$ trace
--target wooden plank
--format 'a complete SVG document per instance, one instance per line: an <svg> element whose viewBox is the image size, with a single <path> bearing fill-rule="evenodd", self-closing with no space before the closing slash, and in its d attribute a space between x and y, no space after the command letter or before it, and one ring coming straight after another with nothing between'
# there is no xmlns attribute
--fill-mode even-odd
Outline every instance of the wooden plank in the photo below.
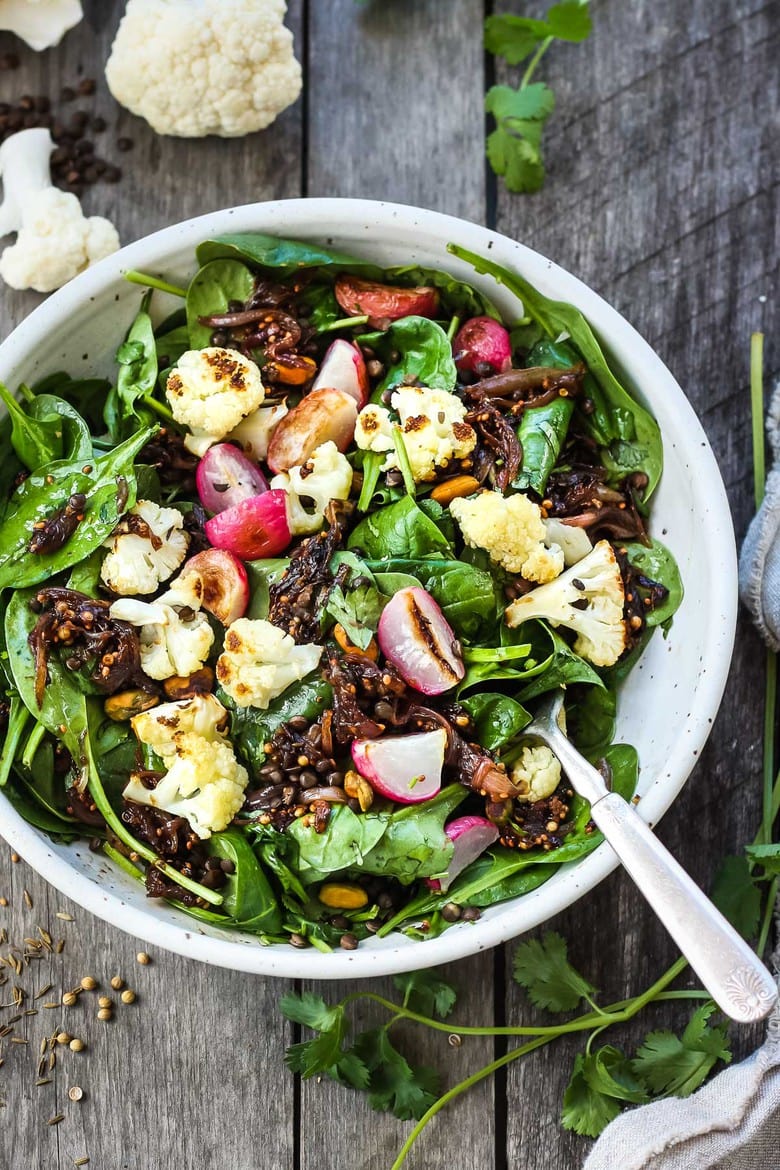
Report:
<svg viewBox="0 0 780 1170"><path fill-rule="evenodd" d="M446 0L424 5L405 0L356 6L352 0L335 0L327 5L309 4L308 119L308 194L388 199L416 204L482 221L485 213L482 104L483 68L481 44L482 4L467 0ZM335 1170L344 1166L370 1170L387 1170L411 1126L371 1111L365 1098L330 1082L304 1082L301 1089L301 1170ZM485 1083L458 1107L461 1123L454 1127L447 1119L434 1121L409 1157L409 1170L494 1165L494 1087ZM464 1041L460 1048L449 1047L445 1036L408 1029L403 1047L410 1060L439 1067L450 1085L492 1059L492 1043L481 1040ZM493 1017L493 957L485 954L443 969L461 991L456 1020L490 1022ZM340 983L326 986L323 993L330 1002L355 989L353 984ZM391 980L371 980L371 989L392 997ZM333 1117L346 1119L334 1126Z"/></svg>
<svg viewBox="0 0 780 1170"><path fill-rule="evenodd" d="M485 213L482 21L482 0L396 0L355 5L354 0L332 0L327 4L309 3L308 121L308 194L363 197L405 202L481 221Z"/></svg>
<svg viewBox="0 0 780 1170"><path fill-rule="evenodd" d="M614 303L654 345L688 393L708 432L723 472L740 538L753 511L747 366L750 330L768 327L768 372L778 369L778 353L769 318L771 294L777 278L772 242L778 211L769 152L770 126L760 112L776 107L777 26L759 0L739 6L695 0L683 20L673 0L628 8L610 0L596 9L594 37L584 46L555 46L538 75L554 87L560 103L545 140L549 175L543 193L529 198L498 194L498 229L523 241L570 269ZM706 889L722 854L739 850L753 835L759 818L760 754L763 653L756 635L743 620L724 704L698 768L660 828L660 836ZM591 896L549 924L568 938L573 959L610 1000L644 989L674 959L674 948L627 878L616 874ZM533 1170L563 1170L581 1162L587 1143L559 1129L560 1102L580 1041L556 1045L512 1066L508 1075L507 1165ZM636 1043L648 1028L679 1027L686 1017L685 1006L663 1005L618 1039ZM534 1018L507 970L507 1019L514 1021ZM755 1046L760 1029L733 1029L737 1056Z"/></svg>
<svg viewBox="0 0 780 1170"><path fill-rule="evenodd" d="M34 988L51 981L57 994L90 973L104 985L117 972L139 991L136 1005L118 1007L113 1023L98 1022L95 995L71 1010L42 1011L24 1021L31 1042L27 1047L2 1041L5 1064L0 1070L0 1096L5 1102L3 1121L9 1170L31 1167L71 1167L78 1156L89 1155L93 1167L196 1165L207 1162L237 1170L257 1170L257 1142L262 1141L263 1166L292 1167L294 1159L293 1084L280 1059L291 1033L275 1006L285 985L200 965L159 951L150 967L140 967L133 958L142 945L69 903L23 864L11 865L7 849L0 850L0 892L11 901L0 917L11 939L21 939L35 921L68 940L64 954L35 967L23 982ZM300 194L301 102L284 114L267 132L239 141L157 138L144 123L116 107L105 88L101 71L122 5L114 1L110 18L97 33L85 23L67 37L60 50L36 56L2 35L0 52L17 48L23 60L19 71L0 74L0 100L27 92L56 94L83 74L98 77L98 97L86 107L105 114L111 126L99 140L102 152L125 169L121 184L92 187L83 201L88 212L110 215L126 242L169 223L219 207ZM59 1021L88 1042L83 1055L59 1050L52 1086L33 1087L38 1040ZM4 332L19 320L42 298L0 289ZM293 0L289 19L300 43L302 0ZM115 141L123 135L134 139L133 152L117 154ZM85 1090L81 1103L69 1103L66 1089L76 1083ZM251 1101L251 1128L234 1120ZM25 909L21 890L26 887L33 895L34 913ZM54 917L58 909L69 911L76 921L67 923ZM59 1111L66 1115L60 1126L45 1125ZM0 1026L11 1013L0 1010Z"/></svg>

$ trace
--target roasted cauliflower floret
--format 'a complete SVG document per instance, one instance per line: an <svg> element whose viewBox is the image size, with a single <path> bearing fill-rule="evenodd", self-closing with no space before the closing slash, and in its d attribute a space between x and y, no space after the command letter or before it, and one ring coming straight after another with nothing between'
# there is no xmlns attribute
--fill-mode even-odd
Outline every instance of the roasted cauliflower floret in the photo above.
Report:
<svg viewBox="0 0 780 1170"><path fill-rule="evenodd" d="M297 645L292 637L268 621L242 618L234 622L226 632L223 652L216 663L216 675L220 684L237 705L243 707L253 706L264 709L291 684L303 678L317 667L323 647L311 644Z"/></svg>
<svg viewBox="0 0 780 1170"><path fill-rule="evenodd" d="M123 793L124 798L185 817L196 834L203 840L226 828L243 805L248 778L247 770L238 762L230 745L220 740L211 741L194 732L181 732L168 770L153 790L148 788L133 774Z"/></svg>
<svg viewBox="0 0 780 1170"><path fill-rule="evenodd" d="M457 396L446 391L421 387L403 386L392 393L391 406L398 416L401 434L415 482L423 482L435 478L436 468L446 468L451 462L468 456L476 445L476 433L465 420L467 408ZM363 449L389 453L381 469L386 470L400 466L393 439L393 423L390 413L383 407L368 405L359 413L355 434L356 444Z"/></svg>
<svg viewBox="0 0 780 1170"><path fill-rule="evenodd" d="M186 677L200 669L208 657L214 640L214 633L205 614L188 605L167 604L162 597L158 602L150 603L124 597L112 604L110 611L112 617L140 627L140 649L142 670L152 679L161 681L175 676Z"/></svg>
<svg viewBox="0 0 780 1170"><path fill-rule="evenodd" d="M492 560L511 573L518 574L528 580L542 583L552 581L564 568L564 553L557 545L545 546L547 535L540 508L525 495L517 494L505 497L498 491L487 491L475 496L455 499L450 503L450 511L459 524L465 543L469 546L486 550Z"/></svg>
<svg viewBox="0 0 780 1170"><path fill-rule="evenodd" d="M553 626L562 625L577 632L574 650L595 665L605 667L614 665L627 645L627 632L624 617L624 588L619 566L613 549L605 539L597 543L589 554L553 581L535 589L513 602L506 610L506 622L512 628L534 617L546 620Z"/></svg>
<svg viewBox="0 0 780 1170"><path fill-rule="evenodd" d="M155 753L163 758L176 754L177 745L182 735L193 733L210 742L225 742L229 721L227 711L214 695L196 695L190 699L160 704L134 717L130 723L140 742L152 748Z"/></svg>
<svg viewBox="0 0 780 1170"><path fill-rule="evenodd" d="M219 347L208 347L201 350L191 350L184 353L167 377L166 394L175 420L193 432L185 437L185 446L196 455L202 456L208 448L227 435L247 416L262 404L265 394L261 374L257 365L236 350Z"/></svg>
<svg viewBox="0 0 780 1170"><path fill-rule="evenodd" d="M318 447L303 465L294 467L275 476L270 483L271 489L283 489L287 494L287 513L290 530L293 535L311 533L320 529L324 522L325 511L331 500L347 500L351 489L353 472L346 455L341 454L333 441L328 441Z"/></svg>
<svg viewBox="0 0 780 1170"><path fill-rule="evenodd" d="M520 757L513 767L511 777L519 792L517 800L532 803L549 797L559 785L561 778L561 764L546 745L524 746Z"/></svg>
<svg viewBox="0 0 780 1170"><path fill-rule="evenodd" d="M183 526L183 515L175 508L161 507L152 501L140 500L123 518L105 544L109 551L101 567L101 579L108 588L118 595L152 594L179 566L185 558L190 538Z"/></svg>

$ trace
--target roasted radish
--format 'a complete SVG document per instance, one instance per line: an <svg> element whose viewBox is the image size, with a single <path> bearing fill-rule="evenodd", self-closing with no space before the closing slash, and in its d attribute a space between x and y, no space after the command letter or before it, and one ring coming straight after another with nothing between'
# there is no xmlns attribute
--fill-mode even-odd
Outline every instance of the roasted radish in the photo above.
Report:
<svg viewBox="0 0 780 1170"><path fill-rule="evenodd" d="M368 315L371 328L385 328L389 322L412 315L436 318L440 301L436 288L425 286L406 288L384 284L343 274L336 281L334 291L339 305L349 316Z"/></svg>
<svg viewBox="0 0 780 1170"><path fill-rule="evenodd" d="M248 457L255 461L265 459L271 437L277 425L288 412L285 401L275 405L260 407L245 418L227 437L227 441L237 443Z"/></svg>
<svg viewBox="0 0 780 1170"><path fill-rule="evenodd" d="M359 409L366 404L369 394L369 385L365 362L361 351L357 346L343 339L337 339L330 346L326 352L319 371L312 385L312 390L328 388L344 391L354 397Z"/></svg>
<svg viewBox="0 0 780 1170"><path fill-rule="evenodd" d="M290 543L291 535L287 518L287 494L284 490L272 489L260 495L252 497L216 515L205 523L205 533L214 549L224 549L245 561L277 556L285 550Z"/></svg>
<svg viewBox="0 0 780 1170"><path fill-rule="evenodd" d="M275 473L286 471L295 466L302 466L316 449L327 441L333 441L341 453L346 450L353 438L358 411L356 402L352 395L340 389L324 388L310 392L279 422L269 443L267 462Z"/></svg>
<svg viewBox="0 0 780 1170"><path fill-rule="evenodd" d="M429 799L439 791L448 734L442 729L424 733L355 740L352 745L352 758L357 770L377 793L394 801L406 804L419 803Z"/></svg>
<svg viewBox="0 0 780 1170"><path fill-rule="evenodd" d="M197 554L185 563L181 577L193 575L198 577L201 606L226 626L244 615L249 605L250 593L247 573L242 562L235 553L219 548L211 548Z"/></svg>
<svg viewBox="0 0 780 1170"><path fill-rule="evenodd" d="M378 626L378 643L385 656L397 669L408 684L425 695L436 695L451 689L465 676L465 669L458 641L436 602L428 592L418 587L408 587L397 592L383 611Z"/></svg>
<svg viewBox="0 0 780 1170"><path fill-rule="evenodd" d="M432 889L446 891L460 873L498 839L499 832L495 825L481 816L467 815L450 822L445 828L445 834L453 844L453 854L448 867L446 876L441 879L426 879L426 884Z"/></svg>
<svg viewBox="0 0 780 1170"><path fill-rule="evenodd" d="M499 322L488 316L473 317L463 325L454 338L452 346L455 365L460 373L475 373L484 377L503 372L511 367L512 349L509 333Z"/></svg>
<svg viewBox="0 0 780 1170"><path fill-rule="evenodd" d="M268 483L257 465L250 460L241 450L229 443L220 443L210 448L199 462L196 471L196 484L200 500L206 510L212 513L219 513L268 490Z"/></svg>

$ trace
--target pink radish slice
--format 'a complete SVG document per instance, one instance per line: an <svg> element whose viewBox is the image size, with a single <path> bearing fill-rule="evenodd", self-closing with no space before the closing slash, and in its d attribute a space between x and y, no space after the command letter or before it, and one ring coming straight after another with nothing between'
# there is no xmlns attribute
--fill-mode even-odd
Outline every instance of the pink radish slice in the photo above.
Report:
<svg viewBox="0 0 780 1170"><path fill-rule="evenodd" d="M196 471L196 484L200 500L206 510L213 513L219 513L234 506L251 497L260 495L268 490L268 483L257 465L235 446L228 443L221 443L210 448L199 462Z"/></svg>
<svg viewBox="0 0 780 1170"><path fill-rule="evenodd" d="M465 323L455 336L452 347L455 364L460 373L468 372L486 374L503 372L511 366L512 346L508 331L498 322L490 317L483 316L472 318Z"/></svg>
<svg viewBox="0 0 780 1170"><path fill-rule="evenodd" d="M353 438L357 416L357 404L353 396L339 389L323 388L308 393L297 406L282 418L276 427L269 443L267 461L273 472L279 473L304 464L318 447L328 441L333 441L341 452L345 452Z"/></svg>
<svg viewBox="0 0 780 1170"><path fill-rule="evenodd" d="M485 818L473 815L467 815L451 822L445 826L445 834L453 843L453 854L445 877L441 879L426 879L426 884L432 889L446 891L460 873L498 839L499 832L495 825Z"/></svg>
<svg viewBox="0 0 780 1170"><path fill-rule="evenodd" d="M213 548L226 550L245 561L277 556L286 549L291 539L287 516L287 493L280 489L272 489L244 501L218 514L205 523L205 533Z"/></svg>
<svg viewBox="0 0 780 1170"><path fill-rule="evenodd" d="M383 611L378 625L378 643L385 656L397 669L407 683L422 693L428 695L440 694L452 688L465 676L465 670L458 641L436 602L426 590L418 587L409 587L397 592Z"/></svg>
<svg viewBox="0 0 780 1170"><path fill-rule="evenodd" d="M337 339L330 346L326 352L319 371L312 385L312 391L324 388L338 389L354 397L359 409L366 404L369 394L369 383L363 354L357 346L343 339Z"/></svg>
<svg viewBox="0 0 780 1170"><path fill-rule="evenodd" d="M351 752L356 769L380 795L404 804L420 803L437 794L441 787L441 776L448 735L443 728L429 732L399 736L389 736L376 739L358 739L353 742Z"/></svg>
<svg viewBox="0 0 780 1170"><path fill-rule="evenodd" d="M182 576L193 574L199 578L201 605L226 627L245 614L250 600L250 591L247 573L241 560L233 553L225 549L213 548L200 552L186 562L182 571Z"/></svg>

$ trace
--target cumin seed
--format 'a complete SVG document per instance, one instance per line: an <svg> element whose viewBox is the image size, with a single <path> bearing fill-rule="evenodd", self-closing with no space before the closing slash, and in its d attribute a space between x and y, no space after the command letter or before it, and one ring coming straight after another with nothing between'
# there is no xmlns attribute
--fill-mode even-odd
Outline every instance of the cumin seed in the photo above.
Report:
<svg viewBox="0 0 780 1170"><path fill-rule="evenodd" d="M28 891L25 888L23 891L23 897L25 905L28 909L33 909L33 901Z"/></svg>
<svg viewBox="0 0 780 1170"><path fill-rule="evenodd" d="M33 999L39 999L49 991L53 988L53 983L49 983L46 985L34 995Z"/></svg>
<svg viewBox="0 0 780 1170"><path fill-rule="evenodd" d="M60 1122L64 1120L64 1114L58 1114L48 1120L47 1125L52 1126L59 1124Z"/></svg>
<svg viewBox="0 0 780 1170"><path fill-rule="evenodd" d="M39 1078L35 1083L37 1088L39 1087L53 1083L51 1078Z"/></svg>
<svg viewBox="0 0 780 1170"><path fill-rule="evenodd" d="M59 911L56 913L56 917L61 920L70 922L74 921L74 917L67 912L63 911Z"/></svg>

